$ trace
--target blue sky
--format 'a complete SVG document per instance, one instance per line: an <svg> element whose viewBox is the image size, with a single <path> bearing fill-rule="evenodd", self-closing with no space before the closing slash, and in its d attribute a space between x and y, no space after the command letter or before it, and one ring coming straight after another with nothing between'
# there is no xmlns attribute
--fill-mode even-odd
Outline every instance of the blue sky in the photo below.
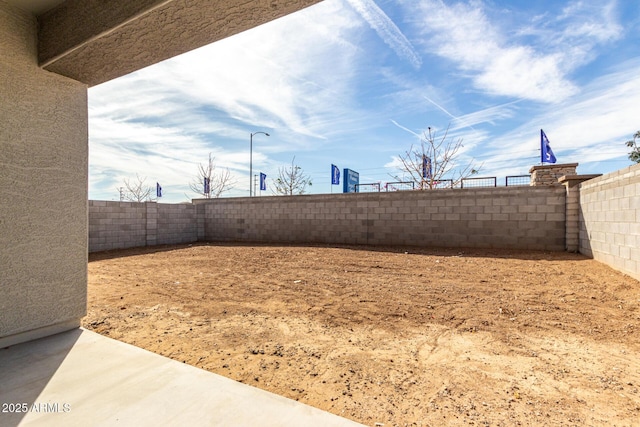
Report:
<svg viewBox="0 0 640 427"><path fill-rule="evenodd" d="M360 183L393 181L400 174L398 156L410 149L429 126L440 133L450 126L449 137L464 140L459 160L462 166L471 161L482 165L478 176L497 176L500 183L508 175L527 174L530 167L539 163L539 129L545 130L559 163L579 162L578 173L607 173L630 165L625 144L640 127L640 2L623 0L546 1L352 0L328 0L240 34L89 89L89 198L115 201L125 178L145 177L150 185L160 182L165 192L161 202L179 203L198 196L188 188L211 152L219 169L229 169L236 184L224 197L249 196L249 135L262 130L272 136L254 135L253 173L266 172L269 181L294 159L313 180L310 193L340 192L340 187L330 185L330 164L360 172Z"/></svg>

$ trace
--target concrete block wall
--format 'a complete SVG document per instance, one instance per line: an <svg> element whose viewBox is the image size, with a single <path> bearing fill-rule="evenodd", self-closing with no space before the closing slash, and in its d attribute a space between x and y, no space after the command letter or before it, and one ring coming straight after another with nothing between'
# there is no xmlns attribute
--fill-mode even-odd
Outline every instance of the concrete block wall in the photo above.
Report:
<svg viewBox="0 0 640 427"><path fill-rule="evenodd" d="M118 202L102 201L89 201L89 252L144 246L155 243L155 241L147 242L147 203ZM155 209L155 205L148 208ZM154 217L151 221L157 221Z"/></svg>
<svg viewBox="0 0 640 427"><path fill-rule="evenodd" d="M402 245L453 247L477 247L552 250L565 250L565 193L562 187L500 187L496 188L401 192L267 197L200 200L193 202L205 205L205 241L230 241Z"/></svg>
<svg viewBox="0 0 640 427"><path fill-rule="evenodd" d="M580 252L640 280L640 165L634 165L606 175L583 182L579 187L580 195Z"/></svg>
<svg viewBox="0 0 640 427"><path fill-rule="evenodd" d="M89 201L89 252L167 244L178 244L194 242L198 240L198 229L199 225L203 228L196 215L197 206L189 204L160 204L152 202L143 203L103 201Z"/></svg>
<svg viewBox="0 0 640 427"><path fill-rule="evenodd" d="M154 244L177 244L194 242L198 240L198 220L196 210L196 206L191 204L157 204L149 203L149 205L155 205L158 211L157 218L156 240Z"/></svg>
<svg viewBox="0 0 640 427"><path fill-rule="evenodd" d="M566 233L566 250L569 252L578 252L580 245L580 195L579 184L585 181L601 176L600 174L593 174L589 175L577 175L563 176L558 181L565 186L566 194L566 207L565 211L566 217L566 223L565 227Z"/></svg>

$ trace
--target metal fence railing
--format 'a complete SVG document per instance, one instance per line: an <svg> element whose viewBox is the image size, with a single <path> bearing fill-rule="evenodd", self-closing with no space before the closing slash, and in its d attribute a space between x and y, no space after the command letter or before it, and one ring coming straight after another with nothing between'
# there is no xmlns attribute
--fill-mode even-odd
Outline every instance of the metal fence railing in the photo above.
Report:
<svg viewBox="0 0 640 427"><path fill-rule="evenodd" d="M441 179L437 181L433 181L431 189L437 189L454 188L454 181L451 179Z"/></svg>
<svg viewBox="0 0 640 427"><path fill-rule="evenodd" d="M437 189L470 188L497 187L497 177L468 177L455 182L451 179L442 179L432 182L430 187L425 181L423 184L423 189ZM355 187L356 192L384 192L407 191L420 189L420 184L413 181L396 181L398 182L356 184ZM505 186L530 186L530 175L518 175L516 176L506 176L505 181Z"/></svg>
<svg viewBox="0 0 640 427"><path fill-rule="evenodd" d="M463 178L461 181L461 188L487 187L497 187L497 181L496 177L478 177L476 178Z"/></svg>
<svg viewBox="0 0 640 427"><path fill-rule="evenodd" d="M415 190L415 182L411 181L406 181L404 182L389 182L384 185L384 191L390 192L395 191Z"/></svg>
<svg viewBox="0 0 640 427"><path fill-rule="evenodd" d="M358 192L380 192L380 183L367 183L363 184L355 184L355 191Z"/></svg>
<svg viewBox="0 0 640 427"><path fill-rule="evenodd" d="M530 184L530 175L519 175L517 176L506 176L505 181L505 186L529 186Z"/></svg>

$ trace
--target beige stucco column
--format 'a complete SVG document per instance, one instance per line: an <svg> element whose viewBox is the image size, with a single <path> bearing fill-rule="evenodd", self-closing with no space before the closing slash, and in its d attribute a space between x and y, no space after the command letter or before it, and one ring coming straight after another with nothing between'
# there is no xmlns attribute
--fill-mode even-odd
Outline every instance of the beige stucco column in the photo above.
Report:
<svg viewBox="0 0 640 427"><path fill-rule="evenodd" d="M77 327L86 310L87 252L87 161L88 157L87 88L86 84L40 69L37 57L37 21L33 15L0 0L0 146L0 347Z"/></svg>

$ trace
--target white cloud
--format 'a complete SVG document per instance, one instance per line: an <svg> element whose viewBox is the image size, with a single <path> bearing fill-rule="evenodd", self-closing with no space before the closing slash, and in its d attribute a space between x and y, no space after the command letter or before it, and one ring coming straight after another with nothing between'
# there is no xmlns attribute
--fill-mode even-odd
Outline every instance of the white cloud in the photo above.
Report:
<svg viewBox="0 0 640 427"><path fill-rule="evenodd" d="M558 102L578 92L578 88L566 79L559 67L560 58L556 55L537 55L532 49L525 47L501 48L488 58L481 72L475 79L476 86L492 95L510 96L546 102Z"/></svg>
<svg viewBox="0 0 640 427"><path fill-rule="evenodd" d="M178 183L191 180L184 171L195 171L197 163L205 160L209 152L213 152L219 167L228 167L241 183L248 169L249 132L266 131L273 135L254 144L254 163L277 169L278 162L268 156L276 153L316 146L334 133L350 127L363 127L363 117L356 107L352 81L358 74L357 58L363 54L350 35L364 25L359 15L340 1L328 1L221 41L90 89L90 164L92 172L108 179L102 186L117 186L122 177L138 174L142 176L160 175L167 182ZM97 181L92 179L92 189L97 188Z"/></svg>
<svg viewBox="0 0 640 427"><path fill-rule="evenodd" d="M478 1L456 3L433 0L401 3L402 11L387 4L391 16L404 12L401 28L371 0L327 0L302 11L108 83L90 89L90 198L114 198L123 178L134 178L136 173L162 183L168 201L182 201L199 162L204 162L211 151L218 167L229 168L238 185L232 196L248 195L249 132L266 131L273 136L254 139L254 168L272 176L294 156L306 170L325 176L323 163L336 162L361 170L363 179L378 170L386 176L397 160L377 169L392 155L409 148L427 126L444 129L450 122L450 136L464 139L463 160L473 157L485 164L482 174L525 172L536 162L539 130L543 126L560 161L593 162L621 155L622 145L638 128L634 110L640 99L637 72L639 61L622 64L608 75L581 86L589 77L585 66L576 82L569 79L579 67L597 58L599 48L621 36L614 1L599 6L584 2L569 3L534 19L536 26L516 27L519 18L506 23L491 21L491 4ZM424 54L443 57L434 67L419 67L422 60L414 45ZM590 149L594 144L609 145L607 155ZM448 75L442 72L442 64L451 65ZM322 183L314 184L314 191L323 191ZM496 95L509 97L505 100L496 100Z"/></svg>
<svg viewBox="0 0 640 427"><path fill-rule="evenodd" d="M550 26L551 17L538 18L538 25L522 31L509 33L501 28L500 23L490 21L481 2L446 4L438 0L422 1L412 12L416 28L424 37L426 49L451 61L472 80L477 88L492 95L508 96L544 102L559 102L577 93L579 89L569 78L568 74L591 59L593 55L591 50L595 44L607 42L619 37L620 27L615 18L614 3L610 2L600 7L585 6L582 2L573 3L565 8L562 16L553 20L554 25ZM521 42L519 37L512 37L512 33L519 35L534 35L547 41L545 49Z"/></svg>
<svg viewBox="0 0 640 427"><path fill-rule="evenodd" d="M563 29L560 38L556 38L559 45L576 42L594 44L608 42L618 39L623 34L623 28L618 22L616 11L617 1L591 2L581 1L570 2L563 10L563 12L557 19L558 23L562 25Z"/></svg>
<svg viewBox="0 0 640 427"><path fill-rule="evenodd" d="M637 72L640 66L640 57L619 65L616 69L585 86L580 94L559 104L551 106L532 116L520 126L490 142L483 157L491 159L490 166L496 173L520 165L523 170L538 162L539 154L539 129L544 128L558 161L562 163L578 162L584 168L590 168L589 163L609 162L613 165L625 164L627 149L623 144L638 129L637 106L640 102L640 76ZM600 169L595 172L609 172L611 168L605 170Z"/></svg>
<svg viewBox="0 0 640 427"><path fill-rule="evenodd" d="M360 49L350 42L346 35L356 26L361 25L355 15L339 3L330 2L317 8L309 8L285 21L272 22L169 61L167 65L172 80L169 84L185 98L226 112L230 118L243 123L252 123L259 127L274 128L314 138L322 138L327 117L337 117L336 113L350 107L352 91L347 83L355 74L354 59ZM330 22L324 18L327 14L335 16Z"/></svg>
<svg viewBox="0 0 640 427"><path fill-rule="evenodd" d="M573 1L565 6L556 15L550 12L535 19L533 25L527 25L517 31L518 36L533 36L539 45L545 46L547 50L560 54L560 65L564 72L570 72L598 57L597 47L617 41L624 35L624 29L620 23L617 14L617 0L611 0L603 2L595 2Z"/></svg>
<svg viewBox="0 0 640 427"><path fill-rule="evenodd" d="M118 85L125 98L108 89L100 103L111 102L121 111L131 109L138 118L141 114L140 107L144 105L144 114L151 116L174 116L176 112L190 110L186 118L191 120L194 109L212 108L225 113L227 117L242 124L278 129L315 138L323 138L324 124L351 106L353 92L348 82L356 76L355 57L362 52L349 39L349 32L362 24L359 17L339 2L325 2L297 13L177 57L120 79ZM327 14L333 17L329 22L326 18Z"/></svg>
<svg viewBox="0 0 640 427"><path fill-rule="evenodd" d="M637 71L640 66L640 61L624 64L628 67L597 79L584 89L584 95L565 105L557 112L547 114L544 118L549 124L549 129L553 129L556 141L555 146L573 156L574 160L584 162L608 160L618 157L627 151L623 144L638 128L637 106L640 102L640 76Z"/></svg>

